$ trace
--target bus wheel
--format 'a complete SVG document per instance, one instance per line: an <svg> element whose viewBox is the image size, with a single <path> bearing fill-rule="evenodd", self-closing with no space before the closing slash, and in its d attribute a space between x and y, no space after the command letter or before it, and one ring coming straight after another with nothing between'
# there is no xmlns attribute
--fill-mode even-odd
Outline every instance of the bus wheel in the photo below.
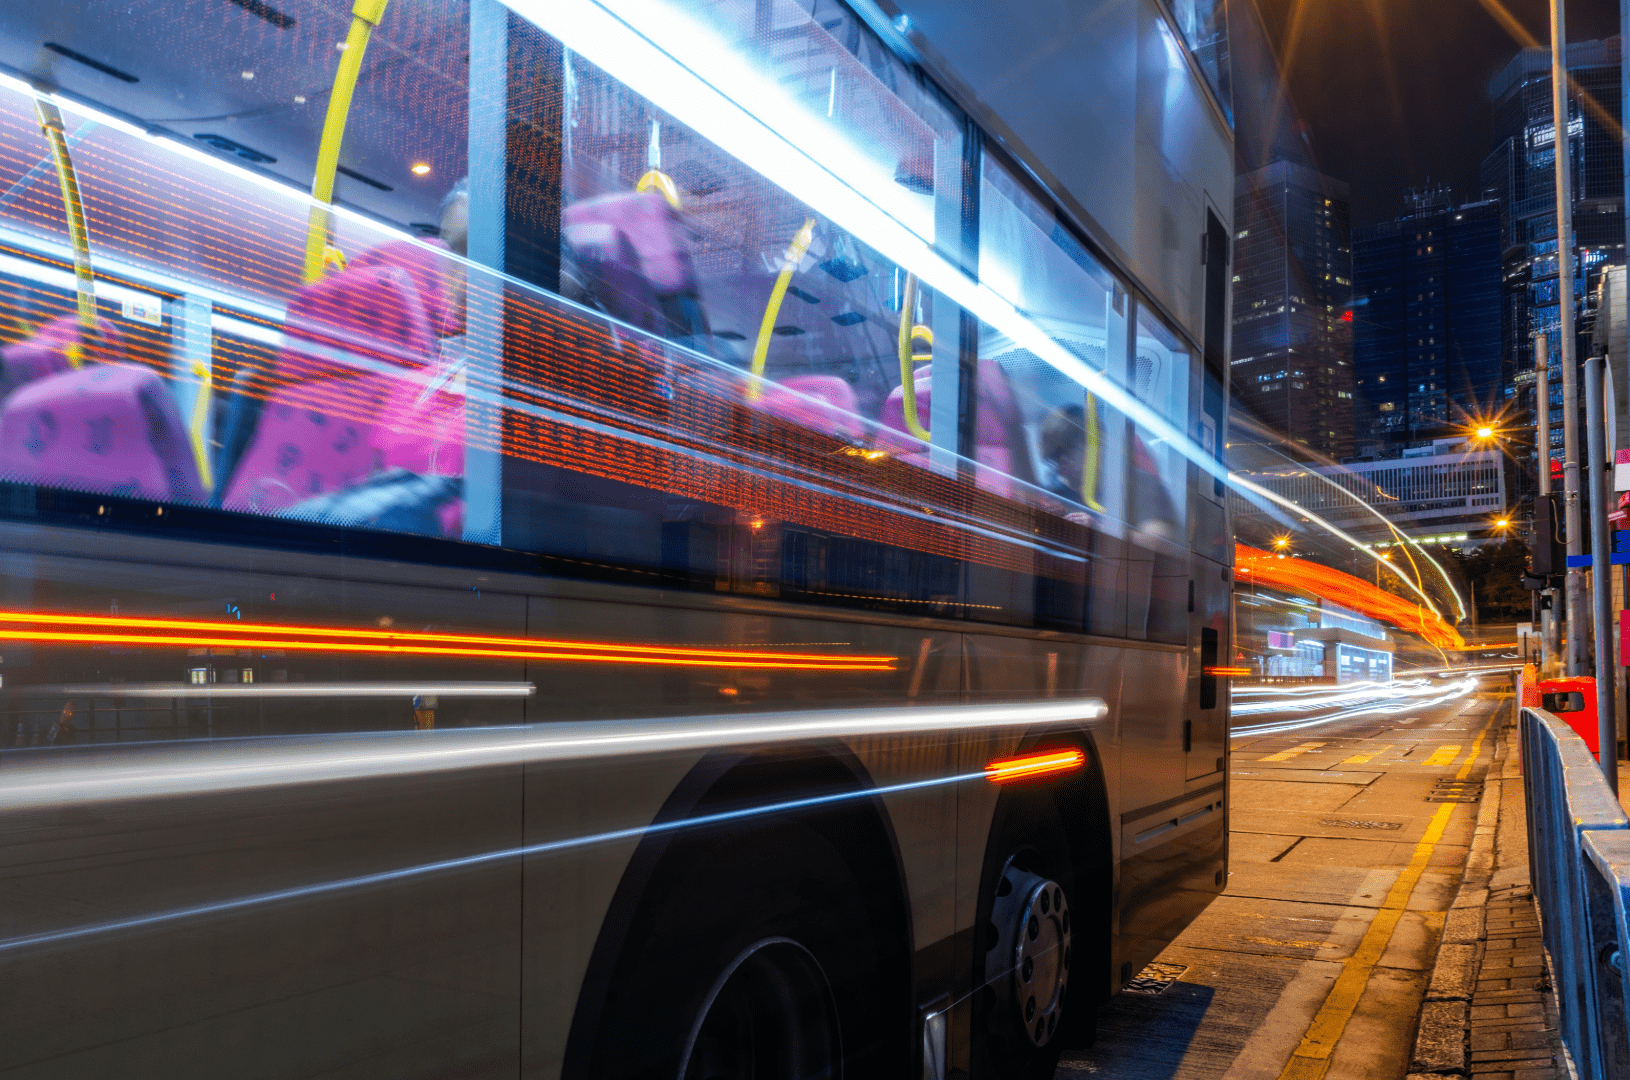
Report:
<svg viewBox="0 0 1630 1080"><path fill-rule="evenodd" d="M753 943L721 971L705 999L688 1035L680 1073L682 1080L798 1080L841 1076L841 1050L838 1018L830 985L817 959L801 945L789 938L772 937Z"/></svg>
<svg viewBox="0 0 1630 1080"><path fill-rule="evenodd" d="M978 1080L1052 1077L1060 1054L1086 1018L1070 1014L1080 1011L1083 994L1071 992L1071 970L1075 959L1077 935L1068 883L1073 881L1068 848L1054 814L1019 811L994 833L984 880L976 971L981 987L975 999L973 1062Z"/></svg>
<svg viewBox="0 0 1630 1080"><path fill-rule="evenodd" d="M986 956L986 977L1005 985L998 993L999 1007L1037 1049L1048 1046L1059 1032L1071 960L1071 915L1064 889L1055 881L1023 867L1016 858L1009 861L997 885L990 922L995 929L995 943Z"/></svg>
<svg viewBox="0 0 1630 1080"><path fill-rule="evenodd" d="M604 996L588 1000L595 1012L579 1014L583 1043L569 1049L565 1077L575 1080L835 1080L843 1076L900 1076L911 1060L910 957L903 916L875 903L885 890L866 886L826 831L828 820L752 823L688 837L670 847L649 878L640 883L639 899L625 925L609 924L617 953L605 973Z"/></svg>

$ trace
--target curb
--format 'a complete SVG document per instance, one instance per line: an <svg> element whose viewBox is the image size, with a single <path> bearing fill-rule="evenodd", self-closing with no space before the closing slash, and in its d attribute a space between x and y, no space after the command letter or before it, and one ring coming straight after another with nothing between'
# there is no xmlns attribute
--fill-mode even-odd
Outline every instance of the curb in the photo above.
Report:
<svg viewBox="0 0 1630 1080"><path fill-rule="evenodd" d="M1471 1003L1485 951L1486 933L1485 914L1495 862L1495 846L1503 784L1487 782L1517 774L1510 770L1514 752L1512 733L1516 730L1509 713L1495 730L1498 734L1493 759L1487 770L1476 824L1460 886L1445 923L1421 1011L1408 1080L1429 1080L1446 1075L1465 1076L1468 1070L1468 1039Z"/></svg>

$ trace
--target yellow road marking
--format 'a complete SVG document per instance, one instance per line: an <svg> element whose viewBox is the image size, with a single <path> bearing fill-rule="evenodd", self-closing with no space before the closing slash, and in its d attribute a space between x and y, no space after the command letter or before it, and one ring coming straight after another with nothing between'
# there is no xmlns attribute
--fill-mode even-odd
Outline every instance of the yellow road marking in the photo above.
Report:
<svg viewBox="0 0 1630 1080"><path fill-rule="evenodd" d="M1390 890L1355 952L1345 962L1341 972L1312 1021L1299 1046L1279 1075L1279 1080L1322 1080L1328 1071L1334 1051L1394 933L1414 889L1427 866L1436 844L1440 841L1457 804L1445 802L1434 814L1410 861ZM1493 722L1493 716L1473 741L1469 755L1455 777L1461 781L1468 775Z"/></svg>
<svg viewBox="0 0 1630 1080"><path fill-rule="evenodd" d="M1387 744L1375 750L1355 755L1348 758L1341 762L1341 764L1364 764L1369 762L1376 756L1392 748L1392 744Z"/></svg>
<svg viewBox="0 0 1630 1080"><path fill-rule="evenodd" d="M1274 754L1263 757L1257 760L1264 762L1282 761L1325 745L1323 742L1308 742Z"/></svg>
<svg viewBox="0 0 1630 1080"><path fill-rule="evenodd" d="M1461 745L1443 745L1422 763L1427 766L1446 766L1452 763L1461 750Z"/></svg>

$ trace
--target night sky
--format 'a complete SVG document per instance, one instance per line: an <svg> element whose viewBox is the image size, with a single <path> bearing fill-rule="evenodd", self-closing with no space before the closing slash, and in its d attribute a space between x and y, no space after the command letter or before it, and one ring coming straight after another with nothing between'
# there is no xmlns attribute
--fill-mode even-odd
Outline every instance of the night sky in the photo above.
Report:
<svg viewBox="0 0 1630 1080"><path fill-rule="evenodd" d="M1479 195L1479 166L1490 149L1489 81L1515 54L1520 44L1490 11L1500 5L1542 45L1549 46L1548 0L1256 0L1275 51L1286 68L1290 91L1303 118L1317 168L1351 185L1353 225L1360 226L1400 215L1406 190L1430 183L1448 183L1458 199L1470 201ZM1568 0L1566 35L1570 42L1613 36L1618 32L1618 4L1611 0Z"/></svg>

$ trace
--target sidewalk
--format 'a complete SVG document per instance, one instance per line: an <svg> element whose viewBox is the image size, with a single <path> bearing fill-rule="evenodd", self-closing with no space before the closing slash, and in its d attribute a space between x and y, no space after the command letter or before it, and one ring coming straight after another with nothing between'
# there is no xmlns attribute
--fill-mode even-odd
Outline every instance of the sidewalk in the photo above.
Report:
<svg viewBox="0 0 1630 1080"><path fill-rule="evenodd" d="M1547 971L1529 877L1525 814L1516 725L1508 708L1493 763L1487 772L1477 826L1457 898L1445 922L1438 955L1422 1008L1409 1080L1470 1076L1484 1080L1561 1080L1568 1075L1557 1030L1555 997Z"/></svg>

